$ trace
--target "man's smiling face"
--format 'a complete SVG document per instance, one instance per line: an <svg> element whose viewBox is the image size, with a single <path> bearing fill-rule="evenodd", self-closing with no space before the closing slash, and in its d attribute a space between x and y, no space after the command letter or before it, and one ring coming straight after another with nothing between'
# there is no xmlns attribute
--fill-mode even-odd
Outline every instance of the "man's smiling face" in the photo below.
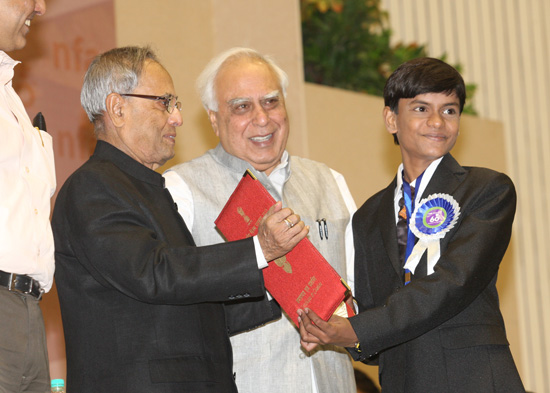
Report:
<svg viewBox="0 0 550 393"><path fill-rule="evenodd" d="M228 153L250 163L256 170L265 172L268 176L279 163L286 147L289 131L289 126L285 103L281 87L277 77L270 67L261 61L248 59L231 60L221 68L215 80L215 91L218 104L218 112L209 111L209 115L213 128L223 147Z"/></svg>
<svg viewBox="0 0 550 393"><path fill-rule="evenodd" d="M26 37L30 28L32 19L37 15L42 15L46 12L45 0L0 0L0 50L7 52L15 50L22 49L26 44Z"/></svg>

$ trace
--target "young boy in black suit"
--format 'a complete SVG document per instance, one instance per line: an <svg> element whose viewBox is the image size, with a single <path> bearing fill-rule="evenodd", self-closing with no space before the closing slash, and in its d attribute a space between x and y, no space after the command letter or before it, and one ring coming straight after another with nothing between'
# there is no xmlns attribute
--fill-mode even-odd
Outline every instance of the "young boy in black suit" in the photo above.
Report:
<svg viewBox="0 0 550 393"><path fill-rule="evenodd" d="M354 359L379 364L380 383L384 392L480 392L525 392L509 349L495 285L499 266L509 243L516 206L516 195L513 183L506 175L485 168L463 167L449 154L459 134L459 123L466 96L463 79L453 67L437 59L419 58L402 64L388 79L384 91L385 107L383 113L387 129L401 149L402 161L396 176L390 185L367 200L353 217L355 253L355 294L360 313L349 319L334 317L326 323L310 310L300 311L302 345L309 351L321 342L347 346Z"/></svg>

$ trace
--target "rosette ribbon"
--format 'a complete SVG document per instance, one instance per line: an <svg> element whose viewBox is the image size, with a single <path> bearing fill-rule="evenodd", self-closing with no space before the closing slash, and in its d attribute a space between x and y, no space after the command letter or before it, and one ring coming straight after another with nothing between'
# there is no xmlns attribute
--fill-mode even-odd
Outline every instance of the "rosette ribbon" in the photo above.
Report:
<svg viewBox="0 0 550 393"><path fill-rule="evenodd" d="M409 269L413 274L424 253L427 251L427 275L434 273L434 268L440 257L440 241L455 225L460 214L460 207L454 198L447 194L433 194L428 197L421 200L417 207L414 211L409 222L410 229L418 240L404 266L405 269Z"/></svg>

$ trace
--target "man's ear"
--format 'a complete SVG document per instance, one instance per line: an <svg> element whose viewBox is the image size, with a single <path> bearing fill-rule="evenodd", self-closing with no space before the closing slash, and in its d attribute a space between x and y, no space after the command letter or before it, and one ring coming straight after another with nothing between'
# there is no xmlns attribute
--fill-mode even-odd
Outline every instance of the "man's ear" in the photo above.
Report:
<svg viewBox="0 0 550 393"><path fill-rule="evenodd" d="M218 123L217 112L216 112L212 110L208 110L208 115L213 129L216 135L219 137L219 130Z"/></svg>
<svg viewBox="0 0 550 393"><path fill-rule="evenodd" d="M383 110L383 116L385 124L387 130L390 134L394 134L397 133L397 122L396 120L397 114L391 110L389 106L385 106Z"/></svg>
<svg viewBox="0 0 550 393"><path fill-rule="evenodd" d="M107 96L106 101L106 112L115 128L119 128L123 126L125 121L124 119L125 111L125 100L118 93L112 93Z"/></svg>

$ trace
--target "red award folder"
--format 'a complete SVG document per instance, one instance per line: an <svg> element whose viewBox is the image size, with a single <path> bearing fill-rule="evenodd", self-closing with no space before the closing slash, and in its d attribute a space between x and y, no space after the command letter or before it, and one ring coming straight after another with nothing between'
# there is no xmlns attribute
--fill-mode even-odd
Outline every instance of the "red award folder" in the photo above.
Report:
<svg viewBox="0 0 550 393"><path fill-rule="evenodd" d="M268 267L263 269L264 280L266 288L298 327L297 310L308 307L317 313L326 322L341 305L349 289L339 275L306 237L290 252L284 256L268 263ZM261 219L276 202L273 198L251 172L247 170L218 217L215 222L218 228L228 241L238 240L256 235ZM353 311L347 307L348 315L353 315Z"/></svg>

